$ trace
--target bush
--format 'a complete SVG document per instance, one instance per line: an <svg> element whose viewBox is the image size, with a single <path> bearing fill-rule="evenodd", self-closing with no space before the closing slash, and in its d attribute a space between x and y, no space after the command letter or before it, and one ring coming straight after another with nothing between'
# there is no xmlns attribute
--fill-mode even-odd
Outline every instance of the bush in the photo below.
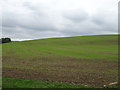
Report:
<svg viewBox="0 0 120 90"><path fill-rule="evenodd" d="M11 39L9 38L1 38L0 41L0 43L6 43L11 42Z"/></svg>

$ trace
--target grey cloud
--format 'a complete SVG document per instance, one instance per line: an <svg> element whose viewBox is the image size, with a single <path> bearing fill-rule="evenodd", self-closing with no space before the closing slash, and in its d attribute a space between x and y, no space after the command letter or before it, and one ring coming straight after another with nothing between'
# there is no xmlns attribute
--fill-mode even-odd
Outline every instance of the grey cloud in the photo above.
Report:
<svg viewBox="0 0 120 90"><path fill-rule="evenodd" d="M79 9L75 10L72 10L65 12L65 16L64 14L65 18L66 18L73 22L77 22L78 23L82 22L88 18L88 13L83 10Z"/></svg>
<svg viewBox="0 0 120 90"><path fill-rule="evenodd" d="M22 6L23 4L23 7L26 7L32 10L36 10L36 8L32 6L32 3L28 2L23 2Z"/></svg>
<svg viewBox="0 0 120 90"><path fill-rule="evenodd" d="M117 14L114 13L116 12L112 12L108 10L109 11L104 11L104 14L103 11L100 11L96 13L96 14L91 17L91 22L92 22L100 27L101 27L101 31L108 31L113 32L117 32L118 28L117 24L118 25L117 19L118 21Z"/></svg>
<svg viewBox="0 0 120 90"><path fill-rule="evenodd" d="M12 28L8 27L3 27L3 37L7 37L14 38L16 40L22 40L26 39L24 40L35 39L45 38L54 37L59 37L57 36L61 37L59 36L65 36L63 33L59 32L55 32L51 30L52 31L36 31L34 32L33 30L21 28L17 27L19 28L15 28L11 27Z"/></svg>
<svg viewBox="0 0 120 90"><path fill-rule="evenodd" d="M93 14L91 18L91 19L93 22L94 23L100 25L105 25L103 24L114 22L115 23L117 19L117 15L112 12L108 11L110 10L107 11L108 10L104 11L104 14L103 11L96 12L96 14Z"/></svg>
<svg viewBox="0 0 120 90"><path fill-rule="evenodd" d="M3 12L3 19L2 17L3 22L3 24L2 22L3 27L20 27L28 29L37 30L41 30L39 31L46 30L50 30L50 29L54 30L56 28L54 26L49 19L49 17L45 15L43 16L44 15L40 16L40 15L33 12L27 13L21 13L7 12Z"/></svg>
<svg viewBox="0 0 120 90"><path fill-rule="evenodd" d="M22 5L23 7L29 9L27 10L33 11L31 12L39 16L47 16L44 11L43 5L40 3L39 6L32 4L34 3L28 2L23 2Z"/></svg>
<svg viewBox="0 0 120 90"><path fill-rule="evenodd" d="M105 23L103 20L103 19L96 17L95 16L92 20L95 24L100 25L106 24Z"/></svg>
<svg viewBox="0 0 120 90"><path fill-rule="evenodd" d="M64 30L61 31L67 35L71 36L78 35L94 34L98 34L98 33L102 34L103 32L103 34L107 33L105 34L112 33L116 33L117 31L117 20L116 15L112 14L114 15L109 17L109 15L113 15L109 13L112 13L110 12L105 13L101 12L97 12L96 15L93 15L83 22L82 23L78 23L74 22L75 23L70 23L66 24Z"/></svg>
<svg viewBox="0 0 120 90"><path fill-rule="evenodd" d="M100 34L107 33L105 34L112 33L117 33L117 14L115 10L115 12L109 11L105 11L97 9L97 12L91 14L83 9L74 8L70 10L65 8L65 10L61 9L59 9L61 8L56 6L54 9L53 4L52 2L51 4L41 3L35 4L32 0L28 2L26 0L22 2L21 2L20 6L15 6L10 3L6 4L5 8L7 9L3 10L3 16L2 20L3 20L2 24L3 28L3 36L10 37L14 39L34 39L47 37L72 36L78 35L93 34ZM15 4L18 3L18 2L14 0Z"/></svg>
<svg viewBox="0 0 120 90"><path fill-rule="evenodd" d="M5 27L14 27L18 25L17 19L18 17L18 15L10 12L6 12L6 13L3 12L2 22L2 26Z"/></svg>

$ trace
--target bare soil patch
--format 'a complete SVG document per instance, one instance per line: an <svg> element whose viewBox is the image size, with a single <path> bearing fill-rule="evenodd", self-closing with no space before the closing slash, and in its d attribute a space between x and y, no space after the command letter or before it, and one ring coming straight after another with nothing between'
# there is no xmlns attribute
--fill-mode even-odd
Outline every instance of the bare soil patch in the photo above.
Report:
<svg viewBox="0 0 120 90"><path fill-rule="evenodd" d="M53 81L60 82L73 83L83 85L93 86L98 87L102 87L105 85L107 85L112 82L118 80L118 73L116 72L118 63L114 61L101 60L91 59L82 59L66 57L62 58L56 57L50 57L34 58L22 59L15 57L3 57L3 76L6 77L18 78L34 80L38 80Z"/></svg>

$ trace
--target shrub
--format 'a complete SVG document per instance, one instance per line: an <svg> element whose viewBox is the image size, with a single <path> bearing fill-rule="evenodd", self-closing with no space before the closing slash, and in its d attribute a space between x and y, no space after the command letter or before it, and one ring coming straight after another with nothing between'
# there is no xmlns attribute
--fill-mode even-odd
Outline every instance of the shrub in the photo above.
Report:
<svg viewBox="0 0 120 90"><path fill-rule="evenodd" d="M6 43L11 42L11 39L9 38L1 38L0 41L0 43Z"/></svg>

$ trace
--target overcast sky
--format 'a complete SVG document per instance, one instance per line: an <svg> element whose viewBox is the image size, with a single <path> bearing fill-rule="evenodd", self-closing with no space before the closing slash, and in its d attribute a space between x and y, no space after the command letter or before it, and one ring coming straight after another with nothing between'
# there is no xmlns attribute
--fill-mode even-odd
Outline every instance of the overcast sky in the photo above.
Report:
<svg viewBox="0 0 120 90"><path fill-rule="evenodd" d="M0 28L2 28L2 37L9 37L13 39L11 40L25 40L34 39L47 38L54 37L73 36L87 35L96 34L117 34L118 32L118 5L117 5L119 0L2 0L2 8L0 14L1 15L0 20L2 20L2 24L1 24Z"/></svg>

